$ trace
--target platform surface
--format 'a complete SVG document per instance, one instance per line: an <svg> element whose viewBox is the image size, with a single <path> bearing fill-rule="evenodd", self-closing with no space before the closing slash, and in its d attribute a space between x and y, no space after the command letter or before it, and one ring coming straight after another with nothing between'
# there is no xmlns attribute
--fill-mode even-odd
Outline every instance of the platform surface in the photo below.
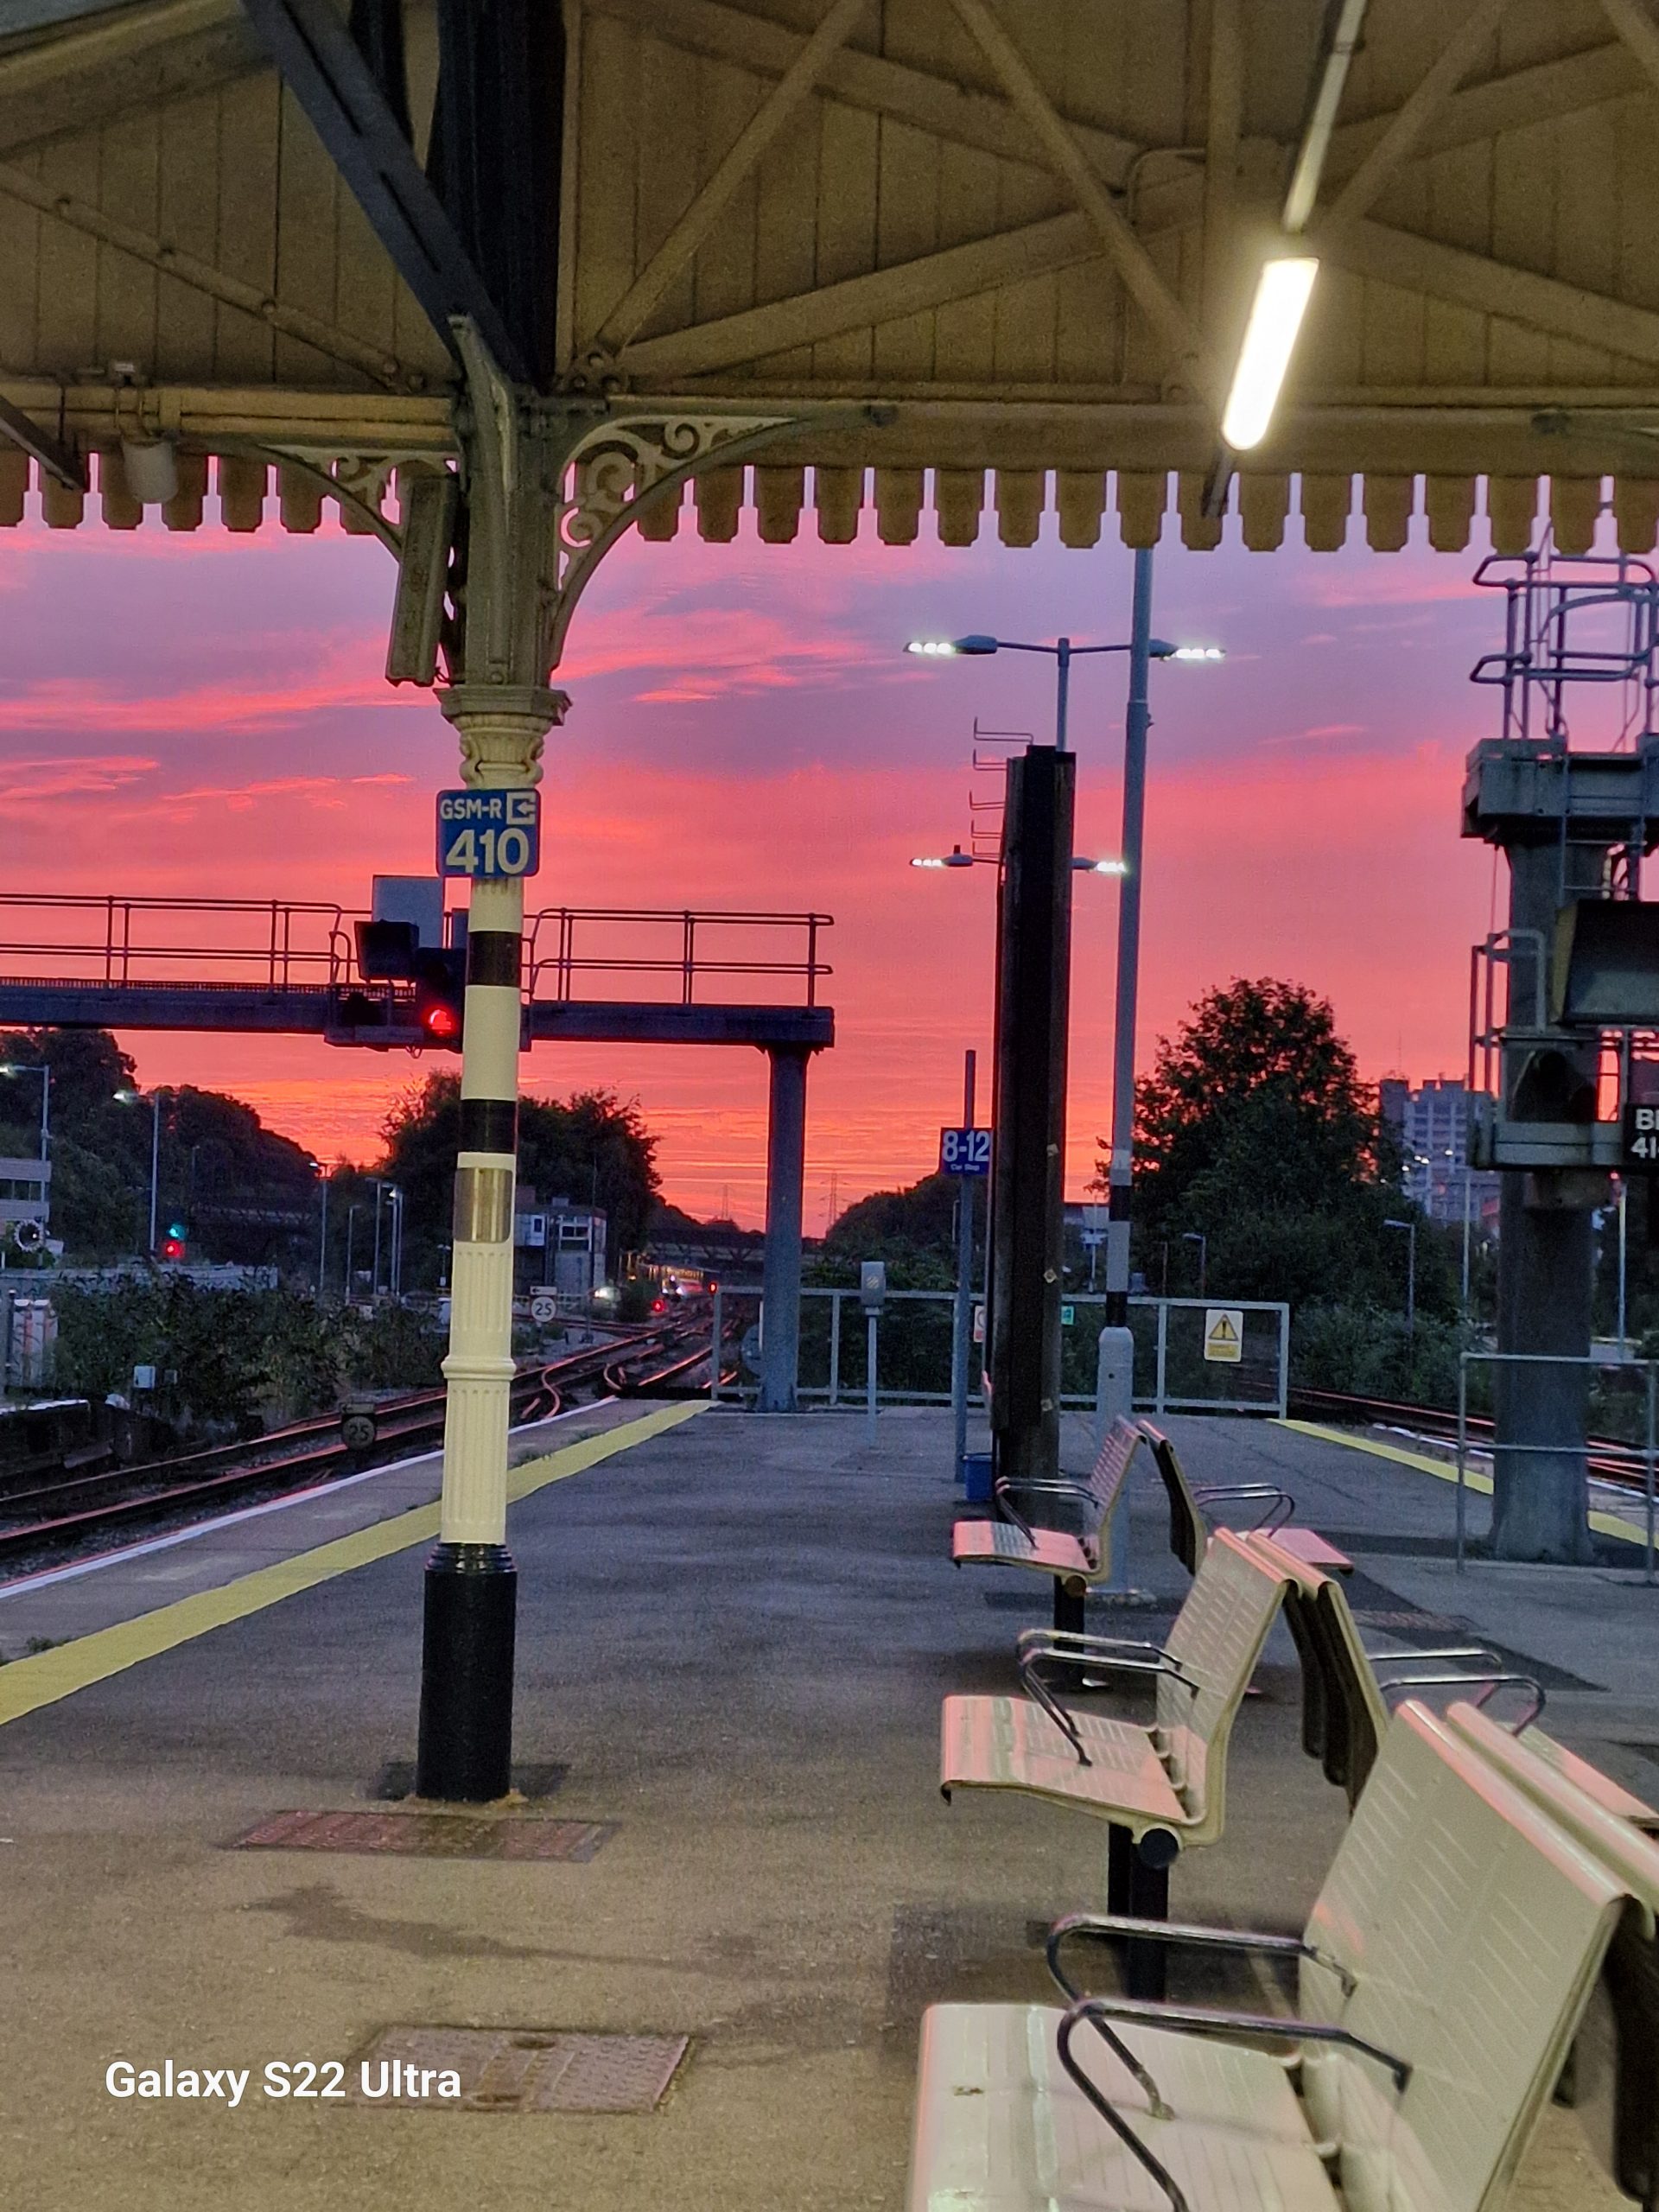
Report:
<svg viewBox="0 0 1659 2212"><path fill-rule="evenodd" d="M860 1414L764 1418L705 1411L524 1497L511 1530L522 1574L518 1757L564 1772L536 1814L582 1825L598 1846L578 1859L465 1859L226 1847L281 1813L373 1809L415 1738L423 1540L410 1542L0 1724L0 2203L41 2212L313 2212L417 2203L427 2212L523 2205L544 2212L897 2212L903 2202L920 2013L932 2001L1045 1999L1039 1933L1060 1912L1104 1903L1099 1824L1027 1801L938 1796L938 1713L947 1693L1011 1690L1013 1638L1048 1596L1029 1576L953 1570L948 1414L886 1412L871 1448ZM1444 1558L1451 1491L1436 1478L1268 1423L1186 1420L1172 1425L1197 1481L1283 1480L1305 1520L1356 1555L1358 1608L1387 1636L1424 1613L1483 1630L1551 1672L1551 1726L1650 1796L1659 1785L1659 1600L1624 1573L1478 1567L1459 1580ZM110 2062L260 2069L270 2060L351 2060L384 2030L416 2026L690 2037L690 2050L654 2113L582 2116L273 2102L118 2102L103 2086ZM1280 1929L1299 1924L1343 1827L1343 1803L1300 1752L1294 1655L1277 1630L1233 1738L1226 1838L1173 1870L1174 1914ZM195 1544L0 1600L0 1705L39 1662L15 1657L28 1635L72 1639L43 1658L66 1668L179 1595L156 1565L188 1554L192 1598L238 1590L249 1573L298 1572L348 1509L361 1541L419 1504L389 1480ZM1149 1477L1119 1521L1147 1609L1090 1598L1090 1619L1108 1632L1158 1638L1186 1587ZM1522 2212L1584 2212L1619 2202L1586 2156L1578 2115L1552 2111L1522 2178ZM607 1414L619 1442L648 1408ZM1082 1422L1067 1428L1068 1459L1087 1455Z"/></svg>

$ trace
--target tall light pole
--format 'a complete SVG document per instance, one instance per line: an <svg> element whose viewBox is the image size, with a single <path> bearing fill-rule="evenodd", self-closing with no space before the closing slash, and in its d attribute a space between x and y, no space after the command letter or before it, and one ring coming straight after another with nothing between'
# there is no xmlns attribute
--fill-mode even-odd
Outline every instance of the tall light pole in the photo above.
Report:
<svg viewBox="0 0 1659 2212"><path fill-rule="evenodd" d="M149 1094L152 1112L152 1128L149 1176L148 1253L154 1259L157 1245L160 1116L164 1087L158 1086ZM121 1089L113 1095L119 1103L132 1104L143 1103L145 1094L137 1089Z"/></svg>
<svg viewBox="0 0 1659 2212"><path fill-rule="evenodd" d="M1147 740L1149 727L1148 672L1154 645L1150 634L1153 555L1144 547L1135 552L1128 692L1126 713L1121 857L1124 869L1119 889L1115 1011L1111 1138L1109 1168L1105 1323L1108 1327L1127 1327L1129 1294L1135 1027L1137 1011Z"/></svg>
<svg viewBox="0 0 1659 2212"><path fill-rule="evenodd" d="M1414 1332L1415 1251L1416 1223L1414 1218L1407 1220L1389 1218L1383 1224L1386 1229L1404 1231L1408 1236L1408 1275L1406 1315L1406 1326L1408 1344L1414 1339Z"/></svg>

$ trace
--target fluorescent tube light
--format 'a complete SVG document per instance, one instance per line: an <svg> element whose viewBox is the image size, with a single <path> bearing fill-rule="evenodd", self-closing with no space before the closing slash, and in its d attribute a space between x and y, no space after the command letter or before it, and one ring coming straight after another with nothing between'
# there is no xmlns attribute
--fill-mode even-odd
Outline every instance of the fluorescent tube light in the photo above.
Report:
<svg viewBox="0 0 1659 2212"><path fill-rule="evenodd" d="M1234 451L1248 451L1258 444L1268 432L1319 266L1316 257L1300 256L1269 259L1262 267L1223 419L1222 435Z"/></svg>

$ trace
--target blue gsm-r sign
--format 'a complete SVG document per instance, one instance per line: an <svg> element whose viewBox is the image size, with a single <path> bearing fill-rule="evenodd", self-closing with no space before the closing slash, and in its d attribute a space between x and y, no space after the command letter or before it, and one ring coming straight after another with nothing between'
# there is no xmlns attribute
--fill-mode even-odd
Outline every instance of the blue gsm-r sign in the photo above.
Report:
<svg viewBox="0 0 1659 2212"><path fill-rule="evenodd" d="M494 790L443 791L437 798L437 870L440 875L495 880L534 874L539 869L539 793L535 790Z"/></svg>

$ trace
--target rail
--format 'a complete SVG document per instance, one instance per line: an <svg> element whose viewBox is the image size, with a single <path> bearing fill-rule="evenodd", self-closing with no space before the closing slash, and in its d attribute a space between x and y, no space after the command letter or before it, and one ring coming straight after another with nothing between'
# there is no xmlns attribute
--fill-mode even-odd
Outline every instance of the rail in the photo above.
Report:
<svg viewBox="0 0 1659 2212"><path fill-rule="evenodd" d="M273 991L357 988L356 925L368 912L326 902L14 893L0 893L0 978L15 982L61 982L86 987L198 988L215 982ZM687 1006L709 1001L715 978L727 994L732 978L788 980L804 1005L817 1007L819 982L833 971L821 957L822 937L833 918L817 912L550 908L532 912L525 921L524 994L531 1001L567 1004L613 995L593 990L597 978L663 978L665 1001Z"/></svg>

